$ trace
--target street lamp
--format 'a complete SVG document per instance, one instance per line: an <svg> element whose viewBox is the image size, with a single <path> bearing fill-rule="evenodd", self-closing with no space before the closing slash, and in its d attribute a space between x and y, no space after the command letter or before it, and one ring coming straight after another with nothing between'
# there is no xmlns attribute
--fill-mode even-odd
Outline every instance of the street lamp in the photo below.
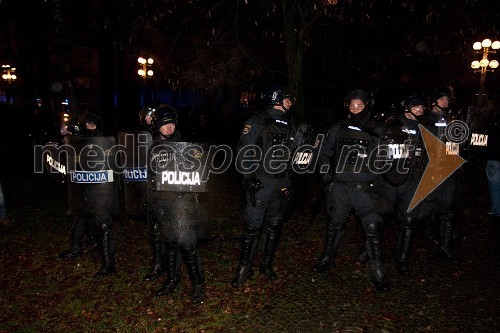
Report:
<svg viewBox="0 0 500 333"><path fill-rule="evenodd" d="M6 81L9 85L14 81L18 78L17 77L15 73L16 69L17 68L14 68L9 65L2 65L2 69L3 71L2 75L2 79Z"/></svg>
<svg viewBox="0 0 500 333"><path fill-rule="evenodd" d="M2 64L2 79L8 84L9 88L6 89L5 101L9 104L13 104L13 93L10 87L13 82L17 79L16 70L17 69L12 67L8 64L4 64L3 66Z"/></svg>
<svg viewBox="0 0 500 333"><path fill-rule="evenodd" d="M488 57L489 54L494 54L500 47L500 41L495 41L493 42L489 39L485 39L481 42L475 42L473 45L473 49L476 50L476 53L482 53L482 59L472 61L471 68L476 72L481 73L480 80L480 85L477 105L479 110L483 107L484 101L485 80L487 71L493 72L499 66L499 62L496 60L489 60Z"/></svg>
<svg viewBox="0 0 500 333"><path fill-rule="evenodd" d="M140 65L140 68L137 73L140 76L144 79L152 77L154 73L153 70L147 68L150 67L154 63L154 59L150 58L146 59L140 56L137 60Z"/></svg>
<svg viewBox="0 0 500 333"><path fill-rule="evenodd" d="M137 59L137 60L140 66L140 68L137 72L139 76L143 78L143 88L141 94L141 105L144 105L144 96L146 92L146 79L148 78L152 78L154 74L153 70L151 69L150 69L153 63L154 63L154 59L152 58L147 58L147 59L141 56Z"/></svg>

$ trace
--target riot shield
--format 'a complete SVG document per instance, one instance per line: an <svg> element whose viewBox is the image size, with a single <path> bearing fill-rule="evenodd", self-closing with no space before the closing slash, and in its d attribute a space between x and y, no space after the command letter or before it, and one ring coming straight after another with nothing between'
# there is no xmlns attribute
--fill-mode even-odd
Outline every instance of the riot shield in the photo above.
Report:
<svg viewBox="0 0 500 333"><path fill-rule="evenodd" d="M298 128L293 138L293 141L291 149L291 153L290 166L293 172L297 174L312 173L314 172L315 167L318 156L318 150L322 142L323 136L316 136L316 132L312 125L301 123Z"/></svg>
<svg viewBox="0 0 500 333"><path fill-rule="evenodd" d="M403 130L404 125L401 120L396 117L390 117L385 123L379 143L379 156L383 157L384 168L387 168L383 174L383 177L391 184L395 186L401 185L408 179L409 173L409 162L415 152L409 134Z"/></svg>
<svg viewBox="0 0 500 333"><path fill-rule="evenodd" d="M87 137L69 136L65 138L65 148L67 151L67 164L69 177L68 181L69 199L69 210L70 214L85 216L93 216L100 213L106 212L112 214L119 214L119 204L118 200L119 190L119 183L114 164L116 156L116 139L113 137Z"/></svg>
<svg viewBox="0 0 500 333"><path fill-rule="evenodd" d="M126 210L128 214L136 216L145 216L144 207L147 195L147 183L148 151L152 143L152 138L150 133L146 131L140 131L136 132L118 132L118 141L121 152L120 157L123 168L122 173L123 187Z"/></svg>
<svg viewBox="0 0 500 333"><path fill-rule="evenodd" d="M42 161L43 167L43 171L50 179L58 184L65 184L67 181L67 169L66 164L67 156L66 151L63 146L57 142L52 141L47 143L43 146L41 151L39 152L41 156L36 156L36 161Z"/></svg>
<svg viewBox="0 0 500 333"><path fill-rule="evenodd" d="M148 185L149 195L148 210L148 217L155 220L160 226L162 240L175 241L204 237L208 223L207 202L208 179L209 173L207 160L208 150L206 146L197 143L177 142L153 144L149 152Z"/></svg>

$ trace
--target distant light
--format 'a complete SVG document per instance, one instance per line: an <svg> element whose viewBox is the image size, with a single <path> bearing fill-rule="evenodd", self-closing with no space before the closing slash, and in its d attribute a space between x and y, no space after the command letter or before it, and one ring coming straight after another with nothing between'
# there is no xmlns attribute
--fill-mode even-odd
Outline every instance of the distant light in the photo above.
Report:
<svg viewBox="0 0 500 333"><path fill-rule="evenodd" d="M143 76L145 76L145 71L141 69L137 71L138 75Z"/></svg>
<svg viewBox="0 0 500 333"><path fill-rule="evenodd" d="M473 49L476 50L481 50L482 48L481 42L475 42L473 45Z"/></svg>
<svg viewBox="0 0 500 333"><path fill-rule="evenodd" d="M142 58L144 57L140 57L137 59L140 64L145 64L146 63L146 59Z"/></svg>
<svg viewBox="0 0 500 333"><path fill-rule="evenodd" d="M479 63L481 67L487 67L489 63L489 60L487 59L482 59Z"/></svg>
<svg viewBox="0 0 500 333"><path fill-rule="evenodd" d="M152 58L148 58L147 63L151 65L152 64L154 63L154 59Z"/></svg>
<svg viewBox="0 0 500 333"><path fill-rule="evenodd" d="M497 41L493 42L491 47L495 50L500 49L500 41Z"/></svg>
<svg viewBox="0 0 500 333"><path fill-rule="evenodd" d="M471 66L471 68L476 69L480 67L479 61L475 60L476 61L472 61Z"/></svg>
<svg viewBox="0 0 500 333"><path fill-rule="evenodd" d="M499 65L499 62L496 60L492 60L489 64L489 65L492 69L496 69Z"/></svg>
<svg viewBox="0 0 500 333"><path fill-rule="evenodd" d="M147 73L148 76L153 76L154 73L153 70L148 70Z"/></svg>
<svg viewBox="0 0 500 333"><path fill-rule="evenodd" d="M482 47L487 48L488 48L492 45L492 41L489 39L484 39L481 43Z"/></svg>

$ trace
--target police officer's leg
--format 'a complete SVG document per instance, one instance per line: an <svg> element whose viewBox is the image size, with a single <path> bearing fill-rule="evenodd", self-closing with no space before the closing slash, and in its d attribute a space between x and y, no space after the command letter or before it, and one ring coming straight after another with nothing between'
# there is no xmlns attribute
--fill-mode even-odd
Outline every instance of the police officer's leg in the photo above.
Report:
<svg viewBox="0 0 500 333"><path fill-rule="evenodd" d="M400 274L405 275L409 274L408 261L413 233L415 228L416 218L408 216L401 221L401 228L400 232L398 236L396 252L395 268Z"/></svg>
<svg viewBox="0 0 500 333"><path fill-rule="evenodd" d="M277 276L272 267L274 259L283 228L284 218L284 213L288 206L289 201L291 197L291 192L290 181L286 178L276 181L275 190L273 196L275 198L266 211L265 217L266 223L266 240L260 264L259 271L261 275L263 275L272 280L277 279Z"/></svg>
<svg viewBox="0 0 500 333"><path fill-rule="evenodd" d="M371 276L370 280L374 285L377 291L383 292L389 290L389 286L386 279L386 271L382 259L382 242L383 222L379 215L375 213L362 217L362 221L371 252L371 256L369 262L368 261Z"/></svg>
<svg viewBox="0 0 500 333"><path fill-rule="evenodd" d="M181 280L181 275L179 270L180 262L182 259L181 253L178 245L178 241L169 240L164 242L166 255L166 264L167 278L162 287L155 294L155 296L160 296L167 295L171 293L176 289L179 284Z"/></svg>
<svg viewBox="0 0 500 333"><path fill-rule="evenodd" d="M453 258L452 244L452 239L454 223L454 214L450 212L449 212L440 216L441 243L440 247L441 253L445 258L449 259Z"/></svg>
<svg viewBox="0 0 500 333"><path fill-rule="evenodd" d="M283 220L281 219L272 218L267 221L266 225L267 227L267 235L262 258L260 264L259 273L266 276L272 280L277 279L277 275L273 272L272 266L275 255L281 234L283 226Z"/></svg>
<svg viewBox="0 0 500 333"><path fill-rule="evenodd" d="M150 271L144 278L145 281L154 281L164 273L166 269L163 256L163 242L160 238L160 226L157 220L154 216L150 216L148 223L148 228L152 251L152 255L153 263Z"/></svg>
<svg viewBox="0 0 500 333"><path fill-rule="evenodd" d="M102 249L102 256L103 260L101 269L94 274L96 278L103 276L110 275L115 273L115 261L114 254L115 250L114 239L112 231L112 219L110 214L104 213L105 214L96 215L95 220L96 224L100 227L100 238Z"/></svg>
<svg viewBox="0 0 500 333"><path fill-rule="evenodd" d="M377 212L375 204L367 191L359 190L355 190L352 194L352 202L356 213L360 218L366 235L368 251L370 258L368 263L370 271L370 280L374 285L377 291L383 292L389 290L389 286L386 279L386 271L382 259L382 242L384 225L383 220Z"/></svg>
<svg viewBox="0 0 500 333"><path fill-rule="evenodd" d="M421 205L419 205L409 212L407 210L415 192L417 185L415 182L408 182L400 186L399 206L398 209L401 222L400 231L397 238L396 249L395 267L398 272L403 275L409 274L408 261L410 254L411 243L413 234L417 224L417 217L418 217Z"/></svg>
<svg viewBox="0 0 500 333"><path fill-rule="evenodd" d="M240 287L244 281L253 275L252 259L255 251L258 230L260 229L264 216L265 208L259 207L251 207L251 203L247 203L247 209L245 209L245 220L241 238L239 262L235 274L231 283L232 287Z"/></svg>
<svg viewBox="0 0 500 333"><path fill-rule="evenodd" d="M188 234L184 233L181 237L179 244L179 249L182 255L186 268L188 274L190 278L192 287L191 294L191 299L192 303L201 303L204 301L205 281L204 272L203 268L196 245L196 233L190 233Z"/></svg>
<svg viewBox="0 0 500 333"><path fill-rule="evenodd" d="M72 227L70 235L70 249L66 250L59 254L59 257L64 259L69 258L73 258L82 255L83 251L82 250L82 245L85 232L85 218L77 215L72 215L71 217Z"/></svg>
<svg viewBox="0 0 500 333"><path fill-rule="evenodd" d="M456 175L452 175L441 184L437 192L437 207L441 213L439 219L439 223L441 240L439 248L441 254L444 258L449 259L453 258L452 247L452 243L453 231L456 217L455 213L457 196L457 187L456 182L457 180Z"/></svg>
<svg viewBox="0 0 500 333"><path fill-rule="evenodd" d="M241 286L244 281L253 275L252 259L257 243L257 235L262 225L267 207L267 203L273 194L274 181L266 179L261 179L264 187L255 194L256 207L253 207L251 200L247 200L247 203L244 214L244 224L241 239L241 244L239 262L234 276L231 282L231 285L236 288Z"/></svg>
<svg viewBox="0 0 500 333"><path fill-rule="evenodd" d="M324 244L321 256L317 264L312 267L313 272L320 273L327 271L334 263L334 258L340 244L343 234L343 229L349 216L350 207L349 189L344 185L337 183L333 183L328 194L327 211L327 223Z"/></svg>
<svg viewBox="0 0 500 333"><path fill-rule="evenodd" d="M85 238L84 245L88 247L89 247L88 252L93 255L96 255L101 253L99 252L101 248L99 244L98 243L98 238L97 233L98 235L97 227L95 222L95 218L85 218Z"/></svg>

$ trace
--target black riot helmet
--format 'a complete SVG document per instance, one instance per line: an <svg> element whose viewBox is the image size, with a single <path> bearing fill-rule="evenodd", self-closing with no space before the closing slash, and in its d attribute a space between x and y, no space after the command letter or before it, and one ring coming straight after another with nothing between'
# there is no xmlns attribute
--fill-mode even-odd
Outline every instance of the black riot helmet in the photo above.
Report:
<svg viewBox="0 0 500 333"><path fill-rule="evenodd" d="M294 97L290 91L288 89L284 88L285 89L277 89L272 91L269 96L269 101L272 106L281 106L284 110L286 115L287 114L288 115L290 110L285 107L283 101L288 98L293 104L294 100Z"/></svg>
<svg viewBox="0 0 500 333"><path fill-rule="evenodd" d="M368 110L372 108L374 104L374 100L372 94L366 91L359 89L354 89L350 91L349 91L346 96L344 102L344 104L345 108L349 108L350 101L353 99L358 99L362 101L365 105L365 109Z"/></svg>
<svg viewBox="0 0 500 333"><path fill-rule="evenodd" d="M166 124L171 123L175 124L177 127L178 119L178 114L176 110L171 106L167 104L161 104L156 110L153 114L153 124L156 129L160 129L160 127Z"/></svg>
<svg viewBox="0 0 500 333"><path fill-rule="evenodd" d="M431 104L433 105L437 105L437 100L445 96L447 96L451 102L455 99L455 95L454 90L451 86L441 86L434 89L433 90L431 94Z"/></svg>
<svg viewBox="0 0 500 333"><path fill-rule="evenodd" d="M270 100L271 104L275 105L279 105L283 106L283 100L289 98L293 103L293 97L289 90L285 88L286 89L282 89L276 90L271 93Z"/></svg>
<svg viewBox="0 0 500 333"><path fill-rule="evenodd" d="M412 94L403 100L401 103L402 108L404 113L411 113L418 119L422 118L422 116L418 116L414 114L411 112L411 108L415 106L422 105L424 108L424 113L427 108L428 103L427 99L424 95L418 94Z"/></svg>
<svg viewBox="0 0 500 333"><path fill-rule="evenodd" d="M142 107L139 112L139 123L144 126L148 126L149 125L146 121L146 117L148 116L152 118L154 118L154 114L159 106L159 104L150 104L152 105L147 105Z"/></svg>
<svg viewBox="0 0 500 333"><path fill-rule="evenodd" d="M103 124L101 118L97 115L93 113L84 113L79 117L78 122L79 134L83 136L101 136L103 133Z"/></svg>

